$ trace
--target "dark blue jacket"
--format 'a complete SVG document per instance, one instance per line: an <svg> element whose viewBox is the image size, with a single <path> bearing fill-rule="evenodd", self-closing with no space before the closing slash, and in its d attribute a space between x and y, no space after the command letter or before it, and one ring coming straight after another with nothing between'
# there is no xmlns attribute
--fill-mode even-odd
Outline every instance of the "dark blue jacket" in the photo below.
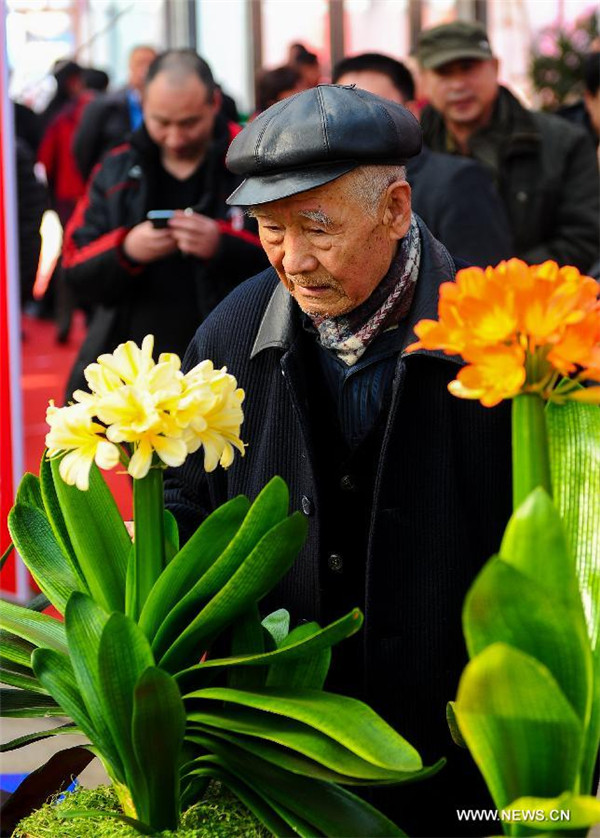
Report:
<svg viewBox="0 0 600 838"><path fill-rule="evenodd" d="M404 805L402 793L394 789L384 806L410 835L467 835L468 825L457 823L454 809L481 804L481 787L469 757L452 743L445 720L446 702L455 697L458 679L466 658L461 628L461 610L466 591L484 562L497 551L511 507L509 405L491 409L452 397L446 387L459 370L459 360L434 352L399 353L391 402L381 422L379 438L358 462L359 474L347 475L334 440L330 446L323 430L330 427L326 402L321 403L311 356L310 336L301 326L296 304L270 269L239 286L200 327L184 359L186 370L205 358L226 366L245 390L243 436L248 451L227 470L204 474L201 451L189 457L182 468L168 471L165 499L188 536L206 513L240 492L253 498L273 475L280 474L290 486L292 509L302 509L310 521L308 540L292 569L262 608L287 607L294 620L328 620L345 613L349 591L334 555L351 568L360 568L362 590L353 589L365 611L365 626L349 654L334 649L334 658L342 656L346 672L337 669L333 687L353 685L353 693L367 700L420 750L427 764L446 754L452 759L439 778L409 788L408 801L423 795L423 802ZM413 325L423 317L436 317L439 284L454 277L454 263L446 251L421 224L423 247L420 274L413 304L404 325L404 347L414 340ZM347 477L355 477L362 500L357 503ZM341 590L336 610L336 585Z"/></svg>

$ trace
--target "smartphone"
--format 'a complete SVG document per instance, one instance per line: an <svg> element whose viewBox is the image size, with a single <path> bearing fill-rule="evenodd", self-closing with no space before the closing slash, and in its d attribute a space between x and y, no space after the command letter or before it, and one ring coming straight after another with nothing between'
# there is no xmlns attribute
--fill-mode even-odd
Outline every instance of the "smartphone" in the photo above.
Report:
<svg viewBox="0 0 600 838"><path fill-rule="evenodd" d="M174 217L174 210L152 210L147 213L146 217L152 224L155 229L167 228L168 220Z"/></svg>

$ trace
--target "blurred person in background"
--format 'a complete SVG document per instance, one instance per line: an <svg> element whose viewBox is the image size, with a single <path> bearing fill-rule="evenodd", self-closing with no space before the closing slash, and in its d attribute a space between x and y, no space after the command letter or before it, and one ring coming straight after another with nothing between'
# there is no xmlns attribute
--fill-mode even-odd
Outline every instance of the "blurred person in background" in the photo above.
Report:
<svg viewBox="0 0 600 838"><path fill-rule="evenodd" d="M54 63L52 73L56 82L56 92L44 110L39 114L43 132L66 104L75 101L84 90L83 70L75 61L68 59L63 59Z"/></svg>
<svg viewBox="0 0 600 838"><path fill-rule="evenodd" d="M48 197L45 184L38 179L35 172L35 154L28 144L17 135L15 145L17 201L18 240L20 290L20 301L22 310L33 302L33 291L36 278L41 247L40 228L43 214L48 207Z"/></svg>
<svg viewBox="0 0 600 838"><path fill-rule="evenodd" d="M512 238L503 205L488 174L476 161L456 158L448 154L435 153L424 147L421 153L407 161L407 180L411 186L413 210L422 218L434 236L445 245L451 254L472 264L484 267L512 256ZM366 53L342 59L333 70L332 81L338 84L355 86L405 106L419 119L419 108L415 100L414 78L404 64L391 57L376 53Z"/></svg>
<svg viewBox="0 0 600 838"><path fill-rule="evenodd" d="M309 50L301 43L295 43L290 46L288 53L288 62L290 66L297 70L300 75L300 89L304 90L317 86L321 79L321 69L317 55Z"/></svg>
<svg viewBox="0 0 600 838"><path fill-rule="evenodd" d="M85 192L85 182L78 169L71 149L74 135L79 125L85 108L94 98L94 92L85 89L83 69L78 66L78 92L69 98L47 125L37 154L38 160L45 168L51 207L57 214L64 230L78 200ZM57 326L57 341L62 344L68 340L74 308L74 302L64 282L59 263L51 278L45 293L42 308L53 315Z"/></svg>
<svg viewBox="0 0 600 838"><path fill-rule="evenodd" d="M183 355L200 322L235 285L267 265L257 237L249 230L256 224L240 210L226 205L226 198L241 180L225 168L225 155L230 142L240 129L220 115L221 101L209 65L192 50L170 50L157 57L148 70L143 96L143 122L129 142L109 152L89 181L86 195L79 203L66 232L63 261L66 278L78 299L95 307L93 319L68 383L67 398L75 388L85 386L82 370L100 354L129 339L140 343L147 333L155 336L155 353L170 351ZM157 227L145 217L150 210L175 211Z"/></svg>
<svg viewBox="0 0 600 838"><path fill-rule="evenodd" d="M597 145L600 137L600 50L587 55L584 61L584 80L585 84L584 97L584 104L594 131Z"/></svg>
<svg viewBox="0 0 600 838"><path fill-rule="evenodd" d="M598 165L593 144L585 131L553 115L528 110L498 80L498 60L493 54L485 29L477 23L457 21L422 31L419 37L416 54L421 69L424 92L431 104L423 110L422 119L425 142L432 150L473 157L488 169L505 204L515 243L514 254L532 265L550 259L587 271L599 257L599 197Z"/></svg>
<svg viewBox="0 0 600 838"><path fill-rule="evenodd" d="M157 55L155 49L149 46L137 46L130 52L127 86L121 90L98 97L85 109L81 122L73 139L72 148L79 171L84 179L88 178L93 168L105 152L123 142L131 132L136 130L142 122L142 111L141 96L146 75L148 68Z"/></svg>
<svg viewBox="0 0 600 838"><path fill-rule="evenodd" d="M106 93L110 82L109 75L104 71L93 67L83 68L84 86L86 90L97 93Z"/></svg>
<svg viewBox="0 0 600 838"><path fill-rule="evenodd" d="M301 77L299 71L288 65L269 70L264 69L258 72L256 80L256 110L254 117L265 110L273 104L304 89L301 85Z"/></svg>

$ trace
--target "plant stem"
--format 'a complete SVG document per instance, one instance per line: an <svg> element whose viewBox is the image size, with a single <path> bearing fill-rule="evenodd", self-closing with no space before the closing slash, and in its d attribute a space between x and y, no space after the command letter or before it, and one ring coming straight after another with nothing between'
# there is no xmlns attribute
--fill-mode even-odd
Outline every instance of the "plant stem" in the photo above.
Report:
<svg viewBox="0 0 600 838"><path fill-rule="evenodd" d="M515 510L536 487L541 486L552 496L552 491L545 414L545 402L539 395L530 393L523 393L513 398L512 409L512 453L513 475L513 507Z"/></svg>
<svg viewBox="0 0 600 838"><path fill-rule="evenodd" d="M134 480L133 494L135 531L134 542L134 575L135 595L133 599L135 606L135 620L139 616L149 593L156 580L164 568L165 562L164 513L163 488L163 470L159 467L152 467L144 478Z"/></svg>

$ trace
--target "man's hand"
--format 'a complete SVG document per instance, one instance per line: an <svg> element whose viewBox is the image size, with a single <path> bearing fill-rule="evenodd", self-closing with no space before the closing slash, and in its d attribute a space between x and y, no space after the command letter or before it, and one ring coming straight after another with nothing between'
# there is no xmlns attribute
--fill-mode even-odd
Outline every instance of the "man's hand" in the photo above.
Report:
<svg viewBox="0 0 600 838"><path fill-rule="evenodd" d="M126 256L134 261L144 264L156 261L176 252L178 245L173 234L168 228L160 229L154 228L151 222L146 220L132 228L127 235L123 243L123 249Z"/></svg>
<svg viewBox="0 0 600 838"><path fill-rule="evenodd" d="M168 229L173 235L181 252L202 259L211 259L217 251L221 235L217 223L212 219L189 210L177 210L174 216L168 223Z"/></svg>

